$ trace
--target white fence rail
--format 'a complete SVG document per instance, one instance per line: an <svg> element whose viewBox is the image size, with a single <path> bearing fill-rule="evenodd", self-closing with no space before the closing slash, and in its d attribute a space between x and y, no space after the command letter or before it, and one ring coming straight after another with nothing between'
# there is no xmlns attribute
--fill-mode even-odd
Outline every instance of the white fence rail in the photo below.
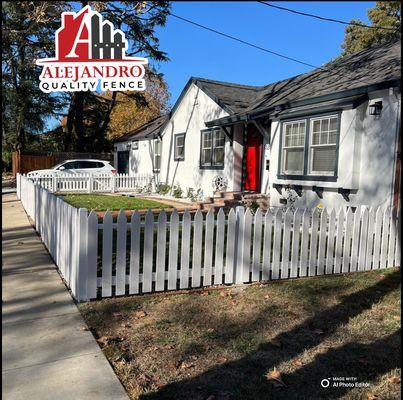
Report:
<svg viewBox="0 0 403 400"><path fill-rule="evenodd" d="M33 182L50 191L64 193L68 192L73 193L89 193L116 192L136 190L146 188L150 191L155 189L153 175L149 174L141 174L133 176L126 174L62 174L58 175L48 174L29 177L25 175L20 175L16 178L26 177Z"/></svg>
<svg viewBox="0 0 403 400"><path fill-rule="evenodd" d="M262 214L260 209L253 215L249 209L238 208L227 215L221 210L217 214L198 211L192 216L187 210L182 216L175 211L169 215L164 211L154 214L149 210L145 216L135 212L128 221L123 210L119 213L115 222L108 211L101 220L93 210L88 214L86 209L76 209L24 177L20 178L17 192L27 212L35 221L36 228L76 299L80 301L103 297L193 288L221 284L239 284L251 282L351 272L400 266L400 235L398 227L399 221L392 210L380 208L376 209L359 208L353 213L352 209L344 210L279 210Z"/></svg>

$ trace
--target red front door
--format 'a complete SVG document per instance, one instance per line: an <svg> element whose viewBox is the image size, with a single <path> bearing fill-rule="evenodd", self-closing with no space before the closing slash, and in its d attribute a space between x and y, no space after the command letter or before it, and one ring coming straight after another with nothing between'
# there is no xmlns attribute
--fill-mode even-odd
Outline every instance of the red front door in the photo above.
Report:
<svg viewBox="0 0 403 400"><path fill-rule="evenodd" d="M260 173L262 157L262 137L255 127L251 126L248 129L246 145L246 161L245 180L245 184L244 186L245 190L256 191L260 191Z"/></svg>

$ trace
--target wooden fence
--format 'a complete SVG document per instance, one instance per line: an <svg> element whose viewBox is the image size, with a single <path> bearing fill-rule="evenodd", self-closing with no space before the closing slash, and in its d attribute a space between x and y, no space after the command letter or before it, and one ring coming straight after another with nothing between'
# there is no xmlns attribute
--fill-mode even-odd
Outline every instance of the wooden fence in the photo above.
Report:
<svg viewBox="0 0 403 400"><path fill-rule="evenodd" d="M18 193L27 212L35 221L36 228L76 299L80 301L104 297L203 287L224 284L234 284L361 271L400 266L400 232L398 228L399 221L392 210L380 208L376 209L358 208L353 212L351 208L347 210L301 210L279 209L262 214L259 209L255 214L241 207L231 210L227 216L221 209L216 215L211 211L205 215L199 211L192 217L188 211L181 216L175 211L168 217L164 210L157 215L149 211L144 217L135 212L129 221L122 210L115 221L108 211L100 221L96 212L71 207L45 189L22 176Z"/></svg>
<svg viewBox="0 0 403 400"><path fill-rule="evenodd" d="M57 175L53 174L47 174L36 176L17 175L17 180L22 177L26 177L34 183L52 192L67 193L65 192L76 193L90 193L115 192L128 191L147 188L150 192L155 188L153 175L149 174L140 174L133 176L126 174L65 174L61 173Z"/></svg>

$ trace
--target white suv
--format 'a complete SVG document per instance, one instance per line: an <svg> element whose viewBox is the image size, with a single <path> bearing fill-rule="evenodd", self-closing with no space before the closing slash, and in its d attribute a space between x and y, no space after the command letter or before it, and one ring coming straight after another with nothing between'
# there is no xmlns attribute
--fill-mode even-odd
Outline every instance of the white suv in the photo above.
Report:
<svg viewBox="0 0 403 400"><path fill-rule="evenodd" d="M79 159L75 160L67 160L57 165L50 169L45 169L28 172L27 176L31 177L47 175L53 175L76 174L115 174L117 171L108 161L92 159Z"/></svg>

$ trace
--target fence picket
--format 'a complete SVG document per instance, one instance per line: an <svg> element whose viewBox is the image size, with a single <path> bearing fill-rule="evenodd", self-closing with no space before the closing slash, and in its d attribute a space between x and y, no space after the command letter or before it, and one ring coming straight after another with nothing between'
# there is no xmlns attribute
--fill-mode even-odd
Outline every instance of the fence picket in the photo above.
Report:
<svg viewBox="0 0 403 400"><path fill-rule="evenodd" d="M395 221L393 221L395 225L395 257L394 266L396 267L400 267L401 257L401 242L400 244L401 237L400 214L399 216L395 213L394 215Z"/></svg>
<svg viewBox="0 0 403 400"><path fill-rule="evenodd" d="M395 222L394 224L395 218L395 210L391 209L389 213L389 222L390 226L389 231L389 239L388 256L387 267L391 267L394 265L395 253L395 237L396 233L395 228Z"/></svg>
<svg viewBox="0 0 403 400"><path fill-rule="evenodd" d="M352 238L351 231L351 227L353 223L353 214L351 208L349 208L347 212L345 220L344 233L344 243L343 252L342 269L342 273L349 272L349 268L351 257L350 258L351 252L350 254L351 248L351 236Z"/></svg>
<svg viewBox="0 0 403 400"><path fill-rule="evenodd" d="M336 217L336 212L333 208L330 213L329 220L329 227L327 236L328 238L327 246L326 259L325 273L330 275L333 271L333 267L335 260L334 256L335 244Z"/></svg>
<svg viewBox="0 0 403 400"><path fill-rule="evenodd" d="M165 279L166 257L166 236L167 238L166 229L166 222L167 220L166 213L163 209L159 214L158 219L157 244L156 267L156 276L155 291L163 291L165 286Z"/></svg>
<svg viewBox="0 0 403 400"><path fill-rule="evenodd" d="M344 224L345 216L343 208L341 208L337 216L337 229L335 245L335 255L333 273L337 274L341 272L342 263L343 257L343 242L344 228Z"/></svg>
<svg viewBox="0 0 403 400"><path fill-rule="evenodd" d="M193 231L193 243L192 266L192 287L199 287L201 283L201 259L202 243L203 221L203 215L201 211L197 210L194 218Z"/></svg>
<svg viewBox="0 0 403 400"><path fill-rule="evenodd" d="M251 247L251 234L253 215L248 207L244 215L244 222L243 241L241 245L242 247L242 259L241 268L242 283L250 282L250 273L251 251L250 253Z"/></svg>
<svg viewBox="0 0 403 400"><path fill-rule="evenodd" d="M113 235L112 225L113 221L112 215L109 210L104 214L103 221L103 235L102 258L102 297L108 297L112 295L112 257Z"/></svg>
<svg viewBox="0 0 403 400"><path fill-rule="evenodd" d="M270 279L271 265L271 257L272 237L273 221L273 217L269 209L266 213L264 220L264 233L263 256L262 280L266 281Z"/></svg>
<svg viewBox="0 0 403 400"><path fill-rule="evenodd" d="M261 251L262 229L262 213L260 207L256 212L254 218L254 225L253 246L252 269L252 281L255 282L260 280L261 258Z"/></svg>
<svg viewBox="0 0 403 400"><path fill-rule="evenodd" d="M131 218L130 227L131 234L130 239L130 260L129 283L129 294L135 294L139 293L139 287L140 279L139 281L140 267L140 236L141 232L140 225L140 215L137 211L132 214Z"/></svg>
<svg viewBox="0 0 403 400"><path fill-rule="evenodd" d="M312 220L311 231L310 242L309 265L309 276L314 276L316 275L317 263L317 245L318 239L319 217L319 211L316 207L312 215Z"/></svg>
<svg viewBox="0 0 403 400"><path fill-rule="evenodd" d="M176 289L177 278L178 260L178 245L179 223L179 218L178 213L175 208L171 215L170 220L170 227L169 250L169 254L168 277L168 290L172 290Z"/></svg>
<svg viewBox="0 0 403 400"><path fill-rule="evenodd" d="M144 239L143 260L143 271L142 292L147 293L152 291L152 280L153 258L153 250L154 228L154 215L152 211L148 210L145 217Z"/></svg>
<svg viewBox="0 0 403 400"><path fill-rule="evenodd" d="M376 212L375 227L374 243L373 260L373 269L377 269L381 266L379 266L381 247L381 233L382 227L383 213L383 209L379 206Z"/></svg>
<svg viewBox="0 0 403 400"><path fill-rule="evenodd" d="M375 219L375 211L373 207L372 206L369 210L368 215L367 241L366 250L365 261L365 265L364 269L367 270L372 270L373 252L374 237Z"/></svg>
<svg viewBox="0 0 403 400"><path fill-rule="evenodd" d="M302 224L302 231L301 250L300 269L299 276L304 277L308 275L308 252L309 238L310 218L310 214L308 210L303 211Z"/></svg>
<svg viewBox="0 0 403 400"><path fill-rule="evenodd" d="M204 261L203 286L211 285L212 281L212 269L213 251L214 221L214 212L211 208L207 214L206 218L205 231Z"/></svg>
<svg viewBox="0 0 403 400"><path fill-rule="evenodd" d="M182 225L181 248L181 252L180 275L180 288L188 288L189 284L189 263L190 245L191 223L191 216L188 210L186 210L182 218Z"/></svg>
<svg viewBox="0 0 403 400"><path fill-rule="evenodd" d="M291 224L292 223L293 213L289 207L285 213L284 217L283 232L283 242L282 246L281 265L281 278L284 279L288 278L289 274L289 266L290 246Z"/></svg>
<svg viewBox="0 0 403 400"><path fill-rule="evenodd" d="M326 210L327 209L323 209L321 213L320 220L319 246L318 254L317 269L317 275L323 275L325 272L325 263L326 245L328 217L328 214Z"/></svg>
<svg viewBox="0 0 403 400"><path fill-rule="evenodd" d="M237 217L234 209L231 209L228 215L227 232L226 248L225 269L225 283L227 284L234 283L234 271L236 264L237 245L236 244L236 233Z"/></svg>
<svg viewBox="0 0 403 400"><path fill-rule="evenodd" d="M244 207L238 206L236 209L237 220L237 224L236 251L236 258L237 262L234 269L235 279L234 279L236 284L243 284L243 253L244 245L243 247L244 235L244 218L245 212Z"/></svg>
<svg viewBox="0 0 403 400"><path fill-rule="evenodd" d="M87 299L93 299L97 297L97 263L98 241L98 217L95 211L91 211L88 217L87 222L87 261L88 265L87 270Z"/></svg>
<svg viewBox="0 0 403 400"><path fill-rule="evenodd" d="M116 295L124 295L125 293L126 264L126 251L127 229L127 221L126 216L123 210L120 210L117 219L117 229L116 252L116 280L115 291Z"/></svg>
<svg viewBox="0 0 403 400"><path fill-rule="evenodd" d="M358 265L358 269L359 271L363 271L367 268L365 268L366 258L366 249L368 241L368 220L369 212L367 208L365 207L362 213L361 218L361 227L360 242L359 246Z"/></svg>
<svg viewBox="0 0 403 400"><path fill-rule="evenodd" d="M279 279L280 262L281 246L281 242L282 220L282 212L279 208L275 214L274 223L274 235L272 265L272 279Z"/></svg>
<svg viewBox="0 0 403 400"><path fill-rule="evenodd" d="M380 268L386 268L387 264L388 248L389 224L389 218L390 212L389 208L386 208L383 214L382 233L381 249L380 264Z"/></svg>
<svg viewBox="0 0 403 400"><path fill-rule="evenodd" d="M355 272L357 269L358 256L359 246L360 233L361 217L361 211L360 207L357 207L355 213L354 212L353 224L352 247L351 251L350 268L349 272Z"/></svg>
<svg viewBox="0 0 403 400"><path fill-rule="evenodd" d="M215 255L215 260L214 265L215 269L214 280L214 284L223 284L223 265L224 249L225 227L225 214L223 210L224 209L220 209L217 216L216 244Z"/></svg>
<svg viewBox="0 0 403 400"><path fill-rule="evenodd" d="M298 266L299 256L300 240L301 218L301 214L300 209L297 208L294 213L293 221L292 240L291 258L290 271L290 278L294 278L298 276Z"/></svg>

